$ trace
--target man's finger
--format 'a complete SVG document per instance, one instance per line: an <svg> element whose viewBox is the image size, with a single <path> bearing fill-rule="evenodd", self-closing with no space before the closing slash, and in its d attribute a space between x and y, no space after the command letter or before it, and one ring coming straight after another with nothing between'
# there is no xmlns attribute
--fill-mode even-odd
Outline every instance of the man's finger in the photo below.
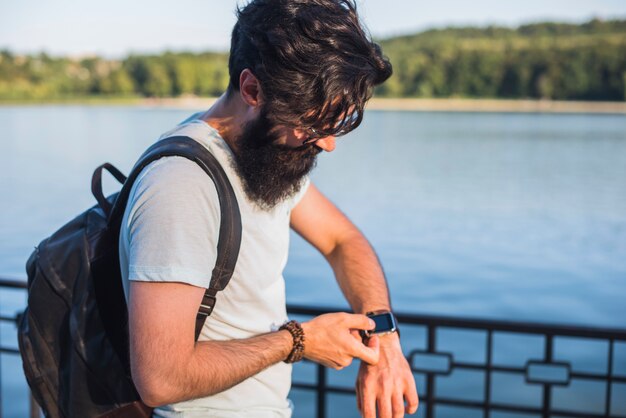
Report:
<svg viewBox="0 0 626 418"><path fill-rule="evenodd" d="M394 391L391 401L392 413L393 418L400 418L404 417L405 407L404 399L402 393L398 391Z"/></svg>
<svg viewBox="0 0 626 418"><path fill-rule="evenodd" d="M407 386L405 387L404 398L406 401L406 406L405 410L407 414L413 414L418 410L419 400L414 379L408 379Z"/></svg>
<svg viewBox="0 0 626 418"><path fill-rule="evenodd" d="M367 339L366 343L367 347L378 350L380 346L380 340L378 336L377 335L373 335Z"/></svg>
<svg viewBox="0 0 626 418"><path fill-rule="evenodd" d="M385 394L382 394L377 398L378 416L380 418L392 418L391 402L390 397Z"/></svg>
<svg viewBox="0 0 626 418"><path fill-rule="evenodd" d="M363 412L362 409L361 394L360 385L357 379L357 383L355 389L356 393L357 407L358 411L362 413Z"/></svg>
<svg viewBox="0 0 626 418"><path fill-rule="evenodd" d="M362 414L363 418L376 418L376 398L375 394L370 391L369 392L362 388Z"/></svg>
<svg viewBox="0 0 626 418"><path fill-rule="evenodd" d="M353 328L350 332L354 339L360 342L362 341L362 338L358 330L354 329Z"/></svg>
<svg viewBox="0 0 626 418"><path fill-rule="evenodd" d="M367 342L367 346L360 342L355 341L354 346L354 351L353 355L358 358L371 365L374 365L378 363L380 351L380 345L379 340L377 336L371 336Z"/></svg>
<svg viewBox="0 0 626 418"><path fill-rule="evenodd" d="M376 325L374 321L370 318L365 315L357 314L347 314L345 317L345 323L350 329L365 330L373 330Z"/></svg>

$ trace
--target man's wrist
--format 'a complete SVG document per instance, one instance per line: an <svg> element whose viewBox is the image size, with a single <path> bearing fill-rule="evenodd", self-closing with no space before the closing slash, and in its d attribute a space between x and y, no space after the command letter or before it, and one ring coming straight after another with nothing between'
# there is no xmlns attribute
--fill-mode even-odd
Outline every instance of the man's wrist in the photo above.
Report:
<svg viewBox="0 0 626 418"><path fill-rule="evenodd" d="M282 337L281 345L282 349L280 355L280 361L284 361L288 356L291 352L293 348L293 338L288 330L284 329L280 330L275 331L275 334Z"/></svg>
<svg viewBox="0 0 626 418"><path fill-rule="evenodd" d="M387 334L381 335L378 337L380 342L381 346L390 346L395 345L400 343L400 336L398 332L395 332Z"/></svg>
<svg viewBox="0 0 626 418"><path fill-rule="evenodd" d="M292 348L284 361L287 363L294 363L300 361L304 356L305 338L304 331L301 325L296 320L292 320L287 322L280 327L280 330L284 330L288 331L291 335L293 343Z"/></svg>

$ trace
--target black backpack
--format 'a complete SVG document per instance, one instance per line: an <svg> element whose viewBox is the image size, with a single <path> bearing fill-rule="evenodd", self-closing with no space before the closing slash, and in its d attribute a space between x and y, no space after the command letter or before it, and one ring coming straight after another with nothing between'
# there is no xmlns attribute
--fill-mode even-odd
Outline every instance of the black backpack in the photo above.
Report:
<svg viewBox="0 0 626 418"><path fill-rule="evenodd" d="M26 378L35 399L48 417L84 418L99 417L150 417L153 410L143 404L131 379L128 348L128 320L119 264L118 243L121 222L132 185L143 168L153 161L166 156L181 156L194 161L202 167L215 183L218 192L221 214L217 258L210 285L206 292L196 319L196 340L205 321L214 307L216 293L226 287L234 271L241 240L241 221L239 209L232 187L219 163L207 149L191 138L178 136L161 140L148 149L137 162L128 179L108 162L96 169L92 178L92 192L99 203L78 216L39 244L27 262L28 286L28 306L19 322L18 339ZM120 192L105 198L102 191L102 172L106 168L123 186Z"/></svg>

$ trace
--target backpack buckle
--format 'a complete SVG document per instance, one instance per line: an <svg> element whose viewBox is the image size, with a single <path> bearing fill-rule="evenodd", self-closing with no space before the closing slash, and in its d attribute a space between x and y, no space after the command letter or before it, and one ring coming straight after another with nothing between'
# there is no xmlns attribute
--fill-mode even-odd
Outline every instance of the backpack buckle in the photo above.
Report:
<svg viewBox="0 0 626 418"><path fill-rule="evenodd" d="M212 312L216 302L216 298L215 295L211 295L205 293L205 294L200 305L199 312L200 313L204 315L209 316Z"/></svg>

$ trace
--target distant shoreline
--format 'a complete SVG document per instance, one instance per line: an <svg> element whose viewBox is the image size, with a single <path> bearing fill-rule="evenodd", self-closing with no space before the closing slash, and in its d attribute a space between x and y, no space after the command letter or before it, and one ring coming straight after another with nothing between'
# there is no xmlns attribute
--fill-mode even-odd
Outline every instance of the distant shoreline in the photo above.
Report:
<svg viewBox="0 0 626 418"><path fill-rule="evenodd" d="M390 99L378 98L371 100L367 108L371 110L416 111L474 112L534 113L587 113L610 114L626 114L626 102L594 102L572 101L530 100L477 99Z"/></svg>
<svg viewBox="0 0 626 418"><path fill-rule="evenodd" d="M457 112L478 112L527 113L570 113L617 114L626 115L626 102L553 101L549 100L515 100L493 99L463 99L459 98L441 99L389 98L374 98L367 104L367 110L384 111ZM82 98L48 101L0 101L0 107L15 106L58 105L76 105L99 106L97 105L152 107L157 108L194 109L209 108L217 98L188 97L170 98L111 98L95 97L93 98Z"/></svg>

